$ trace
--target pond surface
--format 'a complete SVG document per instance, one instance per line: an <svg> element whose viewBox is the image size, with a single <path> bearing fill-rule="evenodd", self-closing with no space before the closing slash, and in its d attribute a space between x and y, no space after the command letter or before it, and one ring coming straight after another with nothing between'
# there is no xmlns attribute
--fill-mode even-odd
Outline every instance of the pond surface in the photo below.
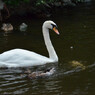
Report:
<svg viewBox="0 0 95 95"><path fill-rule="evenodd" d="M72 8L68 10L66 9L61 9L57 14L59 15L53 15L50 19L57 23L60 34L60 36L57 35L51 31L50 33L52 42L59 57L59 62L54 64L49 64L41 66L34 67L30 67L31 71L42 70L52 67L55 67L56 71L53 75L47 78L33 79L32 80L25 77L20 76L28 68L16 68L4 69L0 69L0 94L8 94L33 95L95 95L95 44L95 3L93 2L94 3L89 3L85 6L84 4L79 7ZM12 32L14 33L9 34L5 37L4 32L0 31L0 53L1 53L8 50L16 48L20 48L34 51L38 53L43 55L48 56L48 54L44 44L41 28L42 24L46 19L29 19L21 18L23 19L17 18L16 19L16 20L9 21L15 26L15 31ZM23 22L26 22L29 26L27 31L23 33L18 30L18 26ZM80 65L72 65L78 63Z"/></svg>

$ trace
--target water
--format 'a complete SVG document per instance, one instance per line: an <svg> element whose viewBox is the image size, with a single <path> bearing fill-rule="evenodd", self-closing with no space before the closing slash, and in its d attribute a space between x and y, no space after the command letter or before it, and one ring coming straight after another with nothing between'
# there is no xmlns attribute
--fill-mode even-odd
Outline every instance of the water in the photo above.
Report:
<svg viewBox="0 0 95 95"><path fill-rule="evenodd" d="M16 94L31 95L29 94L36 95L86 95L95 95L95 44L95 10L94 3L89 3L86 5L81 5L81 7L77 7L72 9L67 10L67 9L60 10L57 14L61 14L59 16L55 15L51 18L53 21L57 23L60 32L60 36L57 35L51 31L50 33L52 42L59 57L59 62L54 64L49 64L41 66L33 67L29 68L33 71L39 70L43 70L50 67L55 67L56 71L55 74L47 78L34 79L34 80L29 79L20 75L28 68L18 68L4 69L0 69L0 94ZM34 51L38 53L43 55L48 56L48 54L45 47L41 30L41 26L42 24L46 19L40 19L32 20L23 18L21 19L17 18L20 20L13 20L11 21L12 23L15 27L15 31L12 33L5 36L3 32L1 30L0 35L0 53L1 53L8 50L16 48L21 48ZM18 25L22 23L22 22L26 22L29 26L27 32L22 32L18 31ZM79 63L79 66L73 65L73 63Z"/></svg>

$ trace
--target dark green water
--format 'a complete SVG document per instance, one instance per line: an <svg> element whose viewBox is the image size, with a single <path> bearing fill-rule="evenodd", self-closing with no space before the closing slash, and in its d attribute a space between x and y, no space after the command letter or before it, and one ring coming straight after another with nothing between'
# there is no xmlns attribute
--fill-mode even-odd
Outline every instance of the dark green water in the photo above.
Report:
<svg viewBox="0 0 95 95"><path fill-rule="evenodd" d="M1 69L0 72L0 94L8 94L33 95L95 95L95 44L95 8L94 3L88 3L88 5L81 5L81 7L76 7L72 9L72 8L68 10L66 9L61 10L56 14L60 14L59 15L55 15L51 18L50 19L57 23L60 34L60 36L57 35L51 31L50 30L51 38L52 42L59 57L59 61L58 64L49 64L42 66L35 67L31 67L32 71L45 69L49 67L55 67L56 71L53 75L47 78L37 79L32 80L24 77L22 77L19 75L27 69L25 68L21 68ZM42 20L37 19L33 20L22 18L23 19L17 18L16 19L16 20L11 21L14 26L15 26L15 30L14 33L8 34L8 36L4 36L3 32L0 33L0 53L1 53L8 50L16 48L21 48L34 51L38 53L43 55L48 56L48 54L44 44L41 28L42 24L46 19L40 19ZM18 30L18 25L22 23L22 22L26 22L29 26L27 32L23 33ZM76 61L86 67L85 69L77 68L79 67L74 67L69 63L71 62L72 64L72 61Z"/></svg>

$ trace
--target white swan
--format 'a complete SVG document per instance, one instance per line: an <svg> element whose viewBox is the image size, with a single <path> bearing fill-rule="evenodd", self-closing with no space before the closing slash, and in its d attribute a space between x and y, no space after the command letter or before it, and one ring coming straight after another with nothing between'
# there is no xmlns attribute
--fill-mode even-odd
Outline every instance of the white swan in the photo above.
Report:
<svg viewBox="0 0 95 95"><path fill-rule="evenodd" d="M49 58L41 55L34 52L29 51L27 50L19 49L15 49L7 51L1 54L0 55L0 68L1 66L6 67L4 66L9 67L22 67L33 66L45 64L47 63L58 62L58 57L54 49L50 39L49 33L49 29L53 29L58 35L59 33L56 27L58 26L52 21L45 21L43 24L42 28L45 44L46 46L49 54Z"/></svg>

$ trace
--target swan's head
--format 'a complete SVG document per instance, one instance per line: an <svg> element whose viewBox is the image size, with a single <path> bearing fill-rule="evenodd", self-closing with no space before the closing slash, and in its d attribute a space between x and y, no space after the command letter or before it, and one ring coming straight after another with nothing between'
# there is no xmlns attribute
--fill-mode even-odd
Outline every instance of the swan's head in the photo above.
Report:
<svg viewBox="0 0 95 95"><path fill-rule="evenodd" d="M50 29L57 33L59 36L59 33L57 29L57 26L53 21L49 20L47 22L46 20L43 24L43 28Z"/></svg>

